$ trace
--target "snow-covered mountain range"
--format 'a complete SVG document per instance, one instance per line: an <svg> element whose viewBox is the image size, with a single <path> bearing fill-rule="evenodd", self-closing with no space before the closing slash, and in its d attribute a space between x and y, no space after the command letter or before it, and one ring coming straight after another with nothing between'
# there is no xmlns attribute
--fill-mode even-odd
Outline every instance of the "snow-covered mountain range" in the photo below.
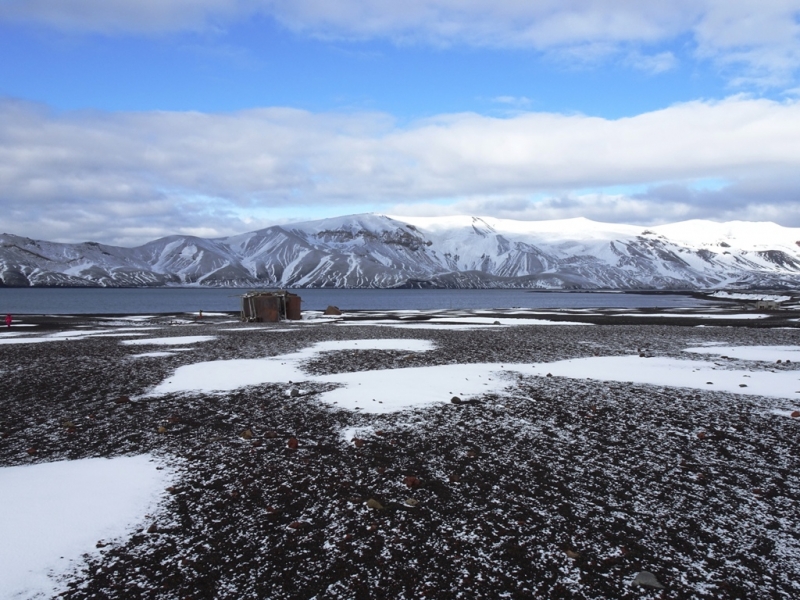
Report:
<svg viewBox="0 0 800 600"><path fill-rule="evenodd" d="M182 286L191 285L271 288L340 287L536 288L547 289L630 289L791 288L800 285L800 228L786 228L773 223L690 221L653 227L600 223L581 218L532 222L468 216L419 218L363 214L272 227L228 238L206 239L189 236L169 236L131 249L90 242L69 244L40 241L8 234L0 234L0 286Z"/></svg>

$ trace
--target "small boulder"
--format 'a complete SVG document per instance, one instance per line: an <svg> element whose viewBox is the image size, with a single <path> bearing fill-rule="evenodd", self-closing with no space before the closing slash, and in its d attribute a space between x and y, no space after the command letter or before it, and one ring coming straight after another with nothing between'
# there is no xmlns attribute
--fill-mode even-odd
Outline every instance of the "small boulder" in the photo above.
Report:
<svg viewBox="0 0 800 600"><path fill-rule="evenodd" d="M657 589L665 589L665 587L661 584L653 573L646 571L640 571L635 577L631 584L634 587L645 587Z"/></svg>
<svg viewBox="0 0 800 600"><path fill-rule="evenodd" d="M457 396L453 396L451 399L451 403L456 404L461 404L462 402L461 398Z"/></svg>
<svg viewBox="0 0 800 600"><path fill-rule="evenodd" d="M287 443L287 447L290 449L297 449L299 445L299 441L294 437L292 437L288 439Z"/></svg>
<svg viewBox="0 0 800 600"><path fill-rule="evenodd" d="M384 510L385 508L382 504L382 503L377 500L373 498L370 498L367 502L367 507L376 510Z"/></svg>
<svg viewBox="0 0 800 600"><path fill-rule="evenodd" d="M406 497L405 504L412 507L418 506L419 502L417 499L411 497L407 498Z"/></svg>
<svg viewBox="0 0 800 600"><path fill-rule="evenodd" d="M246 440L249 440L253 438L253 433L251 429L244 429L240 434L241 437Z"/></svg>
<svg viewBox="0 0 800 600"><path fill-rule="evenodd" d="M329 305L325 310L323 314L329 316L337 316L342 315L342 311L337 307L332 305Z"/></svg>
<svg viewBox="0 0 800 600"><path fill-rule="evenodd" d="M791 417L794 418L799 418L800 416L800 411L796 410L791 413Z"/></svg>

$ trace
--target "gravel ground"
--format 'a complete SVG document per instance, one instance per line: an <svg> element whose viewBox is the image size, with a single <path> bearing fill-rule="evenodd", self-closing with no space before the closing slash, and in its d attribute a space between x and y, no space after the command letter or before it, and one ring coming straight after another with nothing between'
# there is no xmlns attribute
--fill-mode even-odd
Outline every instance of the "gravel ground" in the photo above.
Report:
<svg viewBox="0 0 800 600"><path fill-rule="evenodd" d="M66 598L684 598L800 598L799 476L800 420L774 414L774 409L795 410L799 402L705 391L553 377L518 377L504 394L489 393L475 403L447 404L376 416L337 409L314 400L322 384L302 384L305 394L291 398L285 385L259 385L220 395L198 394L143 397L181 365L211 360L273 356L296 351L322 340L392 338L432 339L437 348L423 353L364 350L327 353L306 365L308 372L321 373L477 362L538 363L577 357L640 354L689 358L682 349L713 341L736 345L796 345L799 330L766 327L764 323L735 327L687 327L687 323L643 324L581 326L531 326L478 330L415 330L353 325L297 326L295 332L278 334L257 330L221 331L237 325L173 326L149 333L154 336L215 335L216 339L164 358L130 358L144 349L109 338L0 346L0 467L79 458L153 453L179 473L158 514L123 544L104 547L69 584ZM40 319L40 330L52 331L98 321ZM631 586L636 573L652 571L665 589ZM342 432L355 428L359 437L349 440Z"/></svg>

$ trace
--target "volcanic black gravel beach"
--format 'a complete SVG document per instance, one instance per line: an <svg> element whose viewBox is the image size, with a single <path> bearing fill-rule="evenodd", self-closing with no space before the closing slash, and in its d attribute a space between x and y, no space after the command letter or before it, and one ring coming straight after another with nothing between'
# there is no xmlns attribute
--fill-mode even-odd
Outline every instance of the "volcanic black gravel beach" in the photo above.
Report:
<svg viewBox="0 0 800 600"><path fill-rule="evenodd" d="M64 598L225 598L595 598L800 598L800 460L800 420L775 413L800 409L800 400L743 396L711 391L554 377L516 377L502 393L490 393L471 402L436 404L403 412L373 415L333 408L314 397L327 383L261 384L222 394L145 395L182 365L213 360L277 356L326 340L400 338L432 340L436 348L427 352L360 350L324 353L305 366L311 374L461 363L540 363L586 356L640 355L688 358L682 349L713 341L736 345L798 345L800 330L753 323L698 328L687 322L621 324L611 316L592 326L532 325L479 330L390 328L365 325L261 325L259 330L222 331L242 326L208 318L200 324L171 325L165 317L154 336L214 335L216 339L162 358L131 358L144 348L121 345L121 337L96 337L47 343L0 345L0 466L149 453L177 473L158 512L125 541L97 540L101 548L69 582ZM69 330L81 325L108 327L108 321L84 317L39 319L39 331ZM630 585L641 570L653 573L664 589ZM748 364L747 369L798 369L795 364ZM266 333L269 328L296 329L287 333Z"/></svg>

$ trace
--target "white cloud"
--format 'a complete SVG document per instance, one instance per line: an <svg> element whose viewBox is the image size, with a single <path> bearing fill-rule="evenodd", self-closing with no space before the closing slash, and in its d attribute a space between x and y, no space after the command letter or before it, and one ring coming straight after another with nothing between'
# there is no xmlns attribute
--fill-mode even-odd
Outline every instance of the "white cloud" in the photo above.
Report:
<svg viewBox="0 0 800 600"><path fill-rule="evenodd" d="M86 32L116 33L123 32L154 33L179 30L207 29L217 19L228 21L253 9L257 2L250 0L1 0L0 5L0 20L36 22L63 30Z"/></svg>
<svg viewBox="0 0 800 600"><path fill-rule="evenodd" d="M529 98L522 96L512 96L504 95L502 96L498 96L491 99L492 102L516 108L520 108L530 106L531 102Z"/></svg>
<svg viewBox="0 0 800 600"><path fill-rule="evenodd" d="M343 40L390 39L401 44L418 43L442 46L463 44L482 47L529 48L586 62L618 57L631 66L657 72L673 67L674 56L659 47L688 37L696 57L713 61L726 71L734 83L786 84L800 65L800 1L794 0L546 0L525 3L519 0L407 0L403 3L380 0L113 0L6 0L0 3L0 20L31 21L66 30L145 33L217 27L258 14L270 16L296 32L323 38Z"/></svg>
<svg viewBox="0 0 800 600"><path fill-rule="evenodd" d="M350 206L437 203L455 206L462 211L509 215L509 203L518 202L516 214L530 218L577 213L602 220L671 220L714 206L715 214L750 215L759 212L785 224L798 222L796 193L800 188L800 101L777 102L736 97L718 102L693 102L618 120L527 111L500 119L471 113L442 115L404 126L382 113L316 113L286 108L268 108L225 114L186 112L105 113L97 112L53 113L41 107L21 102L0 102L0 207L5 231L40 237L137 241L170 233L204 230L221 235L255 228L268 219L269 207L281 209L336 206L345 214ZM574 190L688 181L718 179L735 183L727 189L682 193L663 185L647 196L581 195ZM531 206L518 204L536 194L552 198ZM248 210L260 217L248 221Z"/></svg>
<svg viewBox="0 0 800 600"><path fill-rule="evenodd" d="M674 69L678 65L678 60L672 52L665 52L649 55L642 54L637 51L629 54L625 60L626 64L636 69L653 74L657 74Z"/></svg>

